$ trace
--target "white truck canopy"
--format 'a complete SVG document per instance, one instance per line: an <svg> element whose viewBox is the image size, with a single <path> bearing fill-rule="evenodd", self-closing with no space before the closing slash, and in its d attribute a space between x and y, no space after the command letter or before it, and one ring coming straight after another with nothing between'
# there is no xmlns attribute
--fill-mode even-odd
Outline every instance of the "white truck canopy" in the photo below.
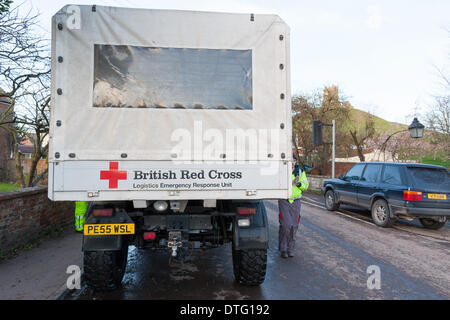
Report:
<svg viewBox="0 0 450 320"><path fill-rule="evenodd" d="M52 17L52 100L49 161L49 197L54 200L144 200L172 198L192 199L288 198L290 192L291 130L291 112L289 62L289 28L278 16L167 10L157 10L67 5ZM225 173L218 176L210 171ZM196 181L202 186L193 187Z"/></svg>

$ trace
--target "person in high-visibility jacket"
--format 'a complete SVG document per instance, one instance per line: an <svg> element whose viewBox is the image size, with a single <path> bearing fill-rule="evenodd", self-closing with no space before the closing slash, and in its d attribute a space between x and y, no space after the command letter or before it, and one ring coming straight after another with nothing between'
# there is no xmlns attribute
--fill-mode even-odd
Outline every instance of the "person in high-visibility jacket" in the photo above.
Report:
<svg viewBox="0 0 450 320"><path fill-rule="evenodd" d="M75 206L75 228L77 232L82 232L83 230L85 219L85 215L87 211L89 203L86 201L76 201Z"/></svg>
<svg viewBox="0 0 450 320"><path fill-rule="evenodd" d="M292 186L292 193L290 198L286 200L278 200L279 210L279 220L280 224L279 229L279 249L282 258L292 257L294 256L293 251L295 247L295 238L300 221L301 201L302 192L308 190L309 184L305 172L302 170L295 170L295 161L293 161Z"/></svg>

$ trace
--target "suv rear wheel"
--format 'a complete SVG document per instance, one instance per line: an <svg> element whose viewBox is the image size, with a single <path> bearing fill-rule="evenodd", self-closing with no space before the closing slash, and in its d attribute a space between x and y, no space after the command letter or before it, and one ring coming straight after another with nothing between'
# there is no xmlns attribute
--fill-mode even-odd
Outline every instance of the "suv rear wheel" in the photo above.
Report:
<svg viewBox="0 0 450 320"><path fill-rule="evenodd" d="M333 190L327 190L325 194L325 205L328 211L335 211L339 209L339 203L336 203L336 196Z"/></svg>
<svg viewBox="0 0 450 320"><path fill-rule="evenodd" d="M390 214L390 210L388 204L385 200L381 199L378 199L372 204L371 211L372 218L374 223L378 226L388 228L386 227L391 227L394 223L396 218L392 218Z"/></svg>
<svg viewBox="0 0 450 320"><path fill-rule="evenodd" d="M446 218L445 218L438 220L431 219L427 218L420 218L419 220L423 227L428 229L437 230L441 228L445 225L446 221Z"/></svg>

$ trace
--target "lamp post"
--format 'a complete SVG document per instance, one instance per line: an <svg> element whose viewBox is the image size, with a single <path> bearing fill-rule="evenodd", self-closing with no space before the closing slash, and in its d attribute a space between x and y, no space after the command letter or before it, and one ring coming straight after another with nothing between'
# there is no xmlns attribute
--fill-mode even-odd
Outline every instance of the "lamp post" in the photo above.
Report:
<svg viewBox="0 0 450 320"><path fill-rule="evenodd" d="M409 131L412 138L422 138L423 136L425 126L419 122L417 118L414 118L413 122L411 124L408 128L408 132Z"/></svg>
<svg viewBox="0 0 450 320"><path fill-rule="evenodd" d="M411 138L417 139L418 138L422 138L424 133L424 130L425 126L419 122L417 118L415 117L413 121L409 126L408 129L402 130L395 132L389 136L387 138L384 143L383 143L381 148L381 152L383 152L384 161L386 160L385 153L385 151L387 144L391 137L399 133L409 131L410 133Z"/></svg>

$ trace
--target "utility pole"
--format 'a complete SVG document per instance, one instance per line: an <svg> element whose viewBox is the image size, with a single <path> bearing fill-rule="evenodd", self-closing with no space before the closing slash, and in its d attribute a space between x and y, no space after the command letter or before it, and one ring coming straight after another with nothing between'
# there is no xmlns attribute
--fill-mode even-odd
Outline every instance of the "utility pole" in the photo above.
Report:
<svg viewBox="0 0 450 320"><path fill-rule="evenodd" d="M335 120L332 120L332 178L335 178L335 128L336 128L335 124Z"/></svg>

